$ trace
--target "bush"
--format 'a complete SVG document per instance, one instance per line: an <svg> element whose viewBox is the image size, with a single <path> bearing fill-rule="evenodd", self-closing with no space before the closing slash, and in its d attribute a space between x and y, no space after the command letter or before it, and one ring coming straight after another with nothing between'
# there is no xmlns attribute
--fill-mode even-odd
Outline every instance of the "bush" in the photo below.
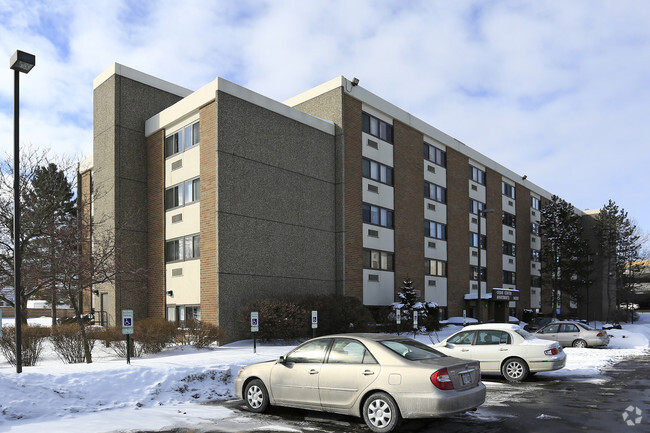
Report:
<svg viewBox="0 0 650 433"><path fill-rule="evenodd" d="M250 312L255 311L259 313L260 326L258 336L261 340L276 339L299 339L310 337L313 333L311 326L311 311L318 310L318 322L317 335L324 335L337 333L366 332L374 330L375 326L375 321L367 307L363 305L361 301L355 298L337 295L315 296L294 297L290 300L284 299L273 299L261 300L253 302L241 310L240 321L248 327L250 323Z"/></svg>
<svg viewBox="0 0 650 433"><path fill-rule="evenodd" d="M34 366L38 362L43 347L44 339L49 336L49 328L38 326L22 326L21 342L22 348L22 362L23 366ZM14 366L16 365L16 350L15 331L14 327L2 327L2 336L0 339L0 351L7 361Z"/></svg>
<svg viewBox="0 0 650 433"><path fill-rule="evenodd" d="M189 344L198 349L206 347L215 342L219 343L224 340L225 334L218 326L205 322L193 320L189 320L185 322L184 335L185 344Z"/></svg>
<svg viewBox="0 0 650 433"><path fill-rule="evenodd" d="M292 301L276 299L267 299L253 302L241 310L240 314L242 322L248 326L250 323L250 312L255 311L259 313L260 326L257 335L261 340L280 339L285 339L289 340L303 338L309 334L311 330L311 313L299 304Z"/></svg>
<svg viewBox="0 0 650 433"><path fill-rule="evenodd" d="M80 363L85 361L85 355L81 331L78 324L69 324L52 327L50 339L54 350L58 357L65 363L71 364L74 363ZM89 347L92 352L95 340L91 339L91 335L87 333Z"/></svg>
<svg viewBox="0 0 650 433"><path fill-rule="evenodd" d="M132 335L133 340L140 345L141 352L147 354L159 353L160 352L175 341L179 331L175 322L171 322L164 319L149 318L141 320L135 322L134 327L134 332Z"/></svg>

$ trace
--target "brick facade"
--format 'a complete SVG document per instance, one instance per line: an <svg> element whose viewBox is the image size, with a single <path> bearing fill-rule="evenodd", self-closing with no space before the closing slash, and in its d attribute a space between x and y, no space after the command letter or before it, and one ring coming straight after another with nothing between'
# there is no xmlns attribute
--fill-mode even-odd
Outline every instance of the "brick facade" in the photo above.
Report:
<svg viewBox="0 0 650 433"><path fill-rule="evenodd" d="M517 240L516 259L517 263L516 278L516 286L519 291L519 300L517 303L517 317L522 317L523 309L530 309L531 299L530 293L531 281L531 200L530 190L517 183L516 188L516 236ZM539 270L540 263L535 264Z"/></svg>
<svg viewBox="0 0 650 433"><path fill-rule="evenodd" d="M147 291L148 301L148 317L159 318L166 318L165 292L166 288L165 273L165 222L164 199L165 162L164 149L165 130L160 130L147 138L146 144L147 148L147 229L148 249L147 253L148 271Z"/></svg>
<svg viewBox="0 0 650 433"><path fill-rule="evenodd" d="M447 202L448 240L447 244L448 252L448 316L461 316L466 306L463 295L469 292L469 275L470 271L469 264L469 204L468 171L469 161L468 156L447 147Z"/></svg>

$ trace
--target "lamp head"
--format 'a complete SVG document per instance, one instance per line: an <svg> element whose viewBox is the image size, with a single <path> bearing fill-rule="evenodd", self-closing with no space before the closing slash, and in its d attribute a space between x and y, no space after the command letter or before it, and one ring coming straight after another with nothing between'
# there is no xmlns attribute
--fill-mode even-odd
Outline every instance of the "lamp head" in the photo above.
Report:
<svg viewBox="0 0 650 433"><path fill-rule="evenodd" d="M18 50L11 56L10 62L10 69L12 69L20 72L27 73L35 66L35 55L31 54Z"/></svg>

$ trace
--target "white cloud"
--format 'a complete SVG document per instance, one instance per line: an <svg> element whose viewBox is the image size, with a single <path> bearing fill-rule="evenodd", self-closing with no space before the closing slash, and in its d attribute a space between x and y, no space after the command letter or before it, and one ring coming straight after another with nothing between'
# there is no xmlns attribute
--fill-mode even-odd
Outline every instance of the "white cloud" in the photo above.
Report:
<svg viewBox="0 0 650 433"><path fill-rule="evenodd" d="M611 198L628 210L644 229L650 230L649 196L646 171L650 160L647 114L650 103L650 3L634 1L511 2L447 1L250 1L246 2L210 1L50 1L22 3L0 0L0 46L8 57L18 48L37 54L37 67L21 80L22 138L26 141L75 154L92 152L92 80L115 61L194 90L220 76L281 101L339 75L359 78L364 87L458 139L580 208L598 208ZM7 68L0 89L0 151L9 151L12 141L12 73Z"/></svg>

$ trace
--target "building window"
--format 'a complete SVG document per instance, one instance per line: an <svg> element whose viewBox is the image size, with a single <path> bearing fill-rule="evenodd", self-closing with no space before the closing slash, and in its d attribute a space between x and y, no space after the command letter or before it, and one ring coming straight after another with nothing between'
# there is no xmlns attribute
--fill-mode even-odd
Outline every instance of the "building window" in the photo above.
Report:
<svg viewBox="0 0 650 433"><path fill-rule="evenodd" d="M173 134L170 135L165 138L165 157L169 157L200 143L200 133L199 122L192 123L194 124L189 125Z"/></svg>
<svg viewBox="0 0 650 433"><path fill-rule="evenodd" d="M391 210L376 206L363 203L362 208L363 222L393 229L393 211Z"/></svg>
<svg viewBox="0 0 650 433"><path fill-rule="evenodd" d="M540 262L540 251L535 249L531 249L531 260L535 262Z"/></svg>
<svg viewBox="0 0 650 433"><path fill-rule="evenodd" d="M534 197L531 196L531 208L538 210L540 210L540 201L538 198Z"/></svg>
<svg viewBox="0 0 650 433"><path fill-rule="evenodd" d="M424 145L424 158L429 161L434 163L442 167L446 167L446 152L436 147L425 142Z"/></svg>
<svg viewBox="0 0 650 433"><path fill-rule="evenodd" d="M200 196L200 180L201 179L197 178L184 183L185 195L185 205L199 200Z"/></svg>
<svg viewBox="0 0 650 433"><path fill-rule="evenodd" d="M473 281L478 281L479 273L479 267L477 266L470 266L470 280ZM481 281L487 281L487 269L484 267L480 267L480 273Z"/></svg>
<svg viewBox="0 0 650 433"><path fill-rule="evenodd" d="M392 144L393 142L393 129L392 125L371 115L367 113L363 112L362 115L362 123L363 131Z"/></svg>
<svg viewBox="0 0 650 433"><path fill-rule="evenodd" d="M470 246L476 248L480 247L479 246L479 237L478 233L472 232L470 232ZM485 235L481 235L480 241L481 239L480 245L481 249L486 249L486 237Z"/></svg>
<svg viewBox="0 0 650 433"><path fill-rule="evenodd" d="M165 190L165 210L172 209L183 205L182 185L178 185Z"/></svg>
<svg viewBox="0 0 650 433"><path fill-rule="evenodd" d="M174 262L195 259L200 257L200 234L195 234L167 241L165 244L165 262Z"/></svg>
<svg viewBox="0 0 650 433"><path fill-rule="evenodd" d="M469 178L473 181L478 183L482 185L485 185L485 171L471 165L469 165Z"/></svg>
<svg viewBox="0 0 650 433"><path fill-rule="evenodd" d="M424 189L425 197L432 200L442 203L446 203L446 188L429 182L425 181L424 185Z"/></svg>
<svg viewBox="0 0 650 433"><path fill-rule="evenodd" d="M425 259L424 263L425 267L425 274L428 275L442 277L447 277L447 262L439 260L429 259Z"/></svg>
<svg viewBox="0 0 650 433"><path fill-rule="evenodd" d="M425 220L424 224L425 232L425 236L442 240L447 240L447 225L427 220Z"/></svg>
<svg viewBox="0 0 650 433"><path fill-rule="evenodd" d="M531 287L541 287L542 279L541 281L541 276L531 276Z"/></svg>
<svg viewBox="0 0 650 433"><path fill-rule="evenodd" d="M516 219L515 215L506 212L502 212L502 221L503 225L504 225L514 228L516 227Z"/></svg>
<svg viewBox="0 0 650 433"><path fill-rule="evenodd" d="M502 244L503 255L514 256L512 257L516 256L516 252L515 254L516 249L515 244L509 242L503 241Z"/></svg>
<svg viewBox="0 0 650 433"><path fill-rule="evenodd" d="M385 184L393 187L393 168L369 159L363 158L362 163L363 173L363 177L371 179Z"/></svg>
<svg viewBox="0 0 650 433"><path fill-rule="evenodd" d="M379 251L377 250L363 249L363 268L367 269L371 269L387 271L393 271L393 262L394 258L392 252Z"/></svg>
<svg viewBox="0 0 650 433"><path fill-rule="evenodd" d="M198 201L200 197L200 182L199 178L196 178L166 189L165 194L165 210L168 210Z"/></svg>
<svg viewBox="0 0 650 433"><path fill-rule="evenodd" d="M479 211L480 211L484 210L485 206L485 204L476 200L470 198L469 203L469 209L470 213L478 215Z"/></svg>
<svg viewBox="0 0 650 433"><path fill-rule="evenodd" d="M503 274L503 282L504 284L508 284L515 285L516 283L516 272L506 271L504 269Z"/></svg>
<svg viewBox="0 0 650 433"><path fill-rule="evenodd" d="M531 233L538 236L540 235L540 225L537 223L531 223Z"/></svg>
<svg viewBox="0 0 650 433"><path fill-rule="evenodd" d="M510 184L503 181L502 184L502 194L513 199L515 199L515 186Z"/></svg>

